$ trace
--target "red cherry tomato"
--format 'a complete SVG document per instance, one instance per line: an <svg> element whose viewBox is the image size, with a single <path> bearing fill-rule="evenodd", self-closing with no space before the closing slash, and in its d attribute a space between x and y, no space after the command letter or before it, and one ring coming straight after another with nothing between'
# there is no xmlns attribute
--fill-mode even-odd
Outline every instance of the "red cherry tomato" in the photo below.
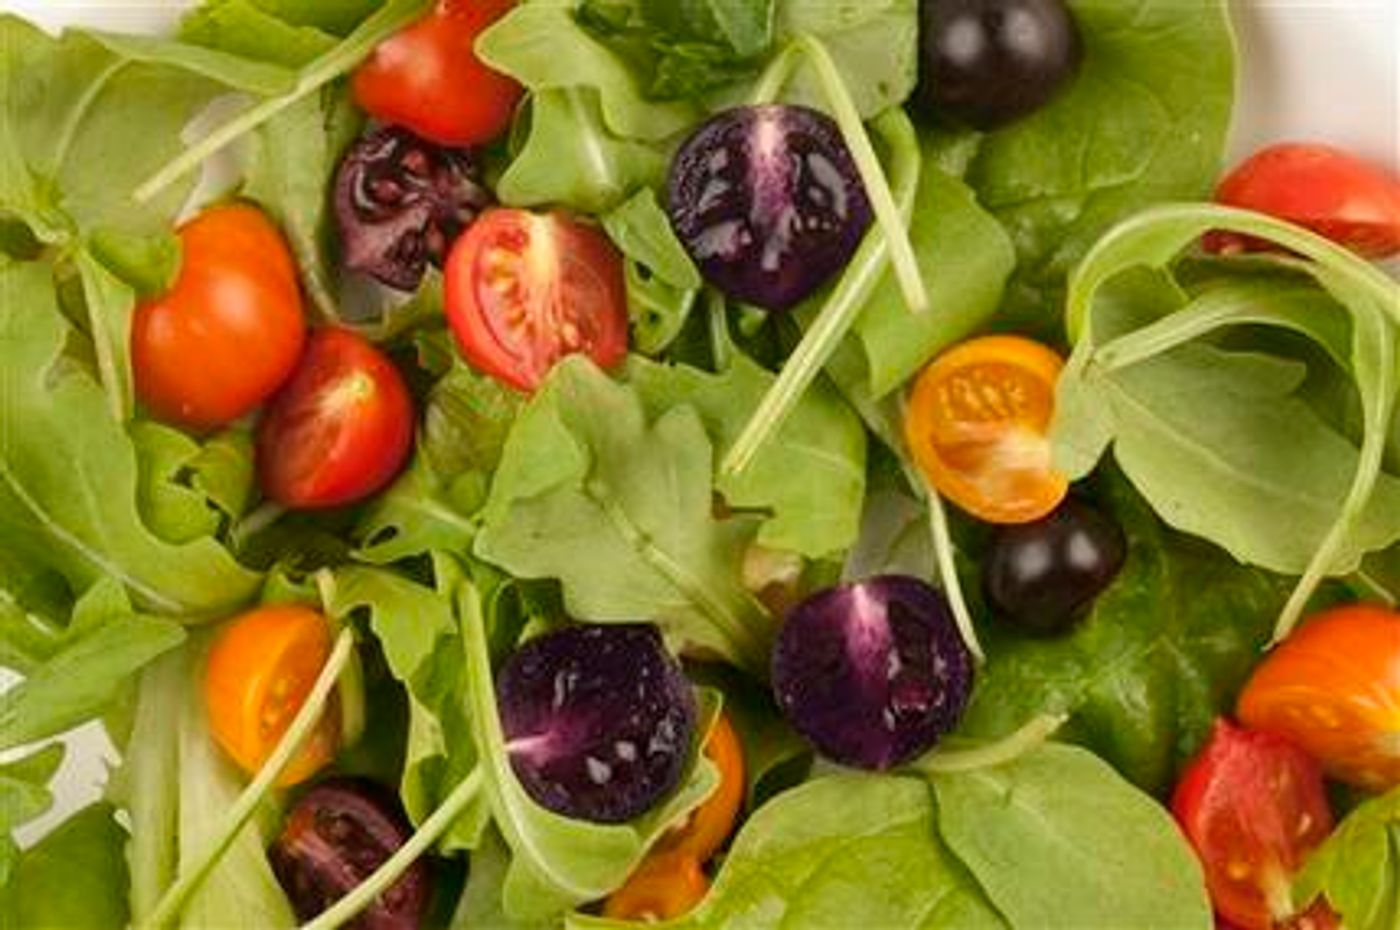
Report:
<svg viewBox="0 0 1400 930"><path fill-rule="evenodd" d="M209 209L178 229L183 254L177 280L169 292L138 307L132 325L131 349L137 394L157 419L200 431L220 427L251 413L280 387L293 370L306 338L303 305L295 264L281 233L261 211L246 204L232 204Z"/></svg>
<svg viewBox="0 0 1400 930"><path fill-rule="evenodd" d="M1220 918L1241 930L1268 930L1295 917L1289 885L1310 852L1332 831L1333 820L1319 766L1287 739L1270 733L1245 730L1218 720L1207 747L1189 764L1172 797L1172 809L1203 865L1212 903Z"/></svg>
<svg viewBox="0 0 1400 930"><path fill-rule="evenodd" d="M257 464L264 495L288 508L309 509L334 507L360 500L382 489L399 473L411 450L414 432L413 404L403 378L390 360L364 338L346 329L328 328L315 332L291 381L272 401L257 429Z"/></svg>
<svg viewBox="0 0 1400 930"><path fill-rule="evenodd" d="M408 128L420 136L443 145L464 146L487 143L505 132L524 90L515 80L484 65L473 51L477 37L515 5L514 0L439 0L432 12L379 45L353 76L354 97L360 106L378 119Z"/></svg>
<svg viewBox="0 0 1400 930"><path fill-rule="evenodd" d="M445 285L446 312L461 352L476 368L515 388L530 391L538 387L555 364L566 355L583 352L605 369L620 364L627 354L628 320L622 258L604 234L561 213L536 214L521 210L497 208L484 213L455 244L447 262Z"/></svg>
<svg viewBox="0 0 1400 930"><path fill-rule="evenodd" d="M1329 146L1316 144L1282 144L1263 149L1229 174L1216 192L1221 204L1253 210L1301 225L1366 257L1383 258L1400 252L1400 180L1380 167ZM1213 251L1234 252L1259 249L1262 244L1231 234L1213 234L1206 243Z"/></svg>

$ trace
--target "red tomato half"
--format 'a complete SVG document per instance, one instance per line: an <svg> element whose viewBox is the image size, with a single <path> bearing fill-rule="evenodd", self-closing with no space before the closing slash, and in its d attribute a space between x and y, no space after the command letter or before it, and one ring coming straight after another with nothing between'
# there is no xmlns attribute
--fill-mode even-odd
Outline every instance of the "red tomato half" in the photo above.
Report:
<svg viewBox="0 0 1400 930"><path fill-rule="evenodd" d="M356 102L368 112L383 121L403 126L423 137L443 145L462 146L482 144L497 138L508 126L524 90L515 80L486 66L477 57L473 47L478 36L515 5L514 0L439 0L432 12L382 43L355 73L352 84Z"/></svg>
<svg viewBox="0 0 1400 930"><path fill-rule="evenodd" d="M1291 742L1274 734L1244 730L1222 720L1217 721L1209 743L1187 768L1172 797L1172 810L1202 862L1213 907L1224 921L1243 930L1268 930L1293 918L1290 883L1308 855L1332 830L1333 820L1319 766Z"/></svg>
<svg viewBox="0 0 1400 930"><path fill-rule="evenodd" d="M478 369L515 388L532 392L560 359L570 354L584 353L604 369L618 365L627 357L628 319L622 258L604 234L561 213L537 214L515 209L492 209L483 214L456 243L447 262L445 286L446 312L463 356Z"/></svg>
<svg viewBox="0 0 1400 930"><path fill-rule="evenodd" d="M257 440L257 462L261 485L267 498L290 508L307 509L334 507L358 501L382 489L397 475L411 452L414 433L413 403L402 377L391 361L364 338L346 329L328 328L315 332L293 377L272 401L259 425Z"/></svg>
<svg viewBox="0 0 1400 930"><path fill-rule="evenodd" d="M1310 229L1368 258L1383 258L1400 252L1400 180L1381 168L1330 146L1315 144L1281 144L1264 149L1233 170L1220 185L1216 198L1222 204L1261 212ZM1208 237L1207 246L1216 251L1230 252L1256 248L1256 242L1230 234L1219 234Z"/></svg>

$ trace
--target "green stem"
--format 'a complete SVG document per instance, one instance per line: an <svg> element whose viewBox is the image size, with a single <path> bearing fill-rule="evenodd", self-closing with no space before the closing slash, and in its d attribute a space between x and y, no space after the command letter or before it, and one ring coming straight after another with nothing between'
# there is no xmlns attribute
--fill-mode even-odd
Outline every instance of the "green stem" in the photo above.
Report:
<svg viewBox="0 0 1400 930"><path fill-rule="evenodd" d="M297 714L271 754L225 816L216 834L218 839L199 855L192 866L181 870L176 880L163 895L149 918L142 926L143 930L155 930L166 926L180 914L189 898L200 886L235 840L321 719L329 696L350 656L353 645L353 632L347 627L340 634L325 665Z"/></svg>
<svg viewBox="0 0 1400 930"><path fill-rule="evenodd" d="M713 359L716 371L722 373L728 371L733 364L734 348L730 335L728 325L727 303L723 295L711 289L707 296L708 321L710 329Z"/></svg>
<svg viewBox="0 0 1400 930"><path fill-rule="evenodd" d="M333 906L302 926L299 930L333 930L352 920L397 882L411 866L431 849L482 790L483 777L479 766L457 785L442 805L435 810L407 842L367 878Z"/></svg>
<svg viewBox="0 0 1400 930"><path fill-rule="evenodd" d="M940 579L959 631L965 644L978 664L983 664L986 659L985 653L980 645L957 570L953 544L943 501L937 490L930 485L926 485L926 493L935 558Z"/></svg>
<svg viewBox="0 0 1400 930"><path fill-rule="evenodd" d="M871 234L866 237L836 287L724 459L721 468L725 475L737 475L746 469L763 446L778 431L851 329L859 314L882 279L888 254L889 237ZM903 111L895 109L879 116L873 125L892 152L891 176L901 220L912 212L921 166L921 154L912 125Z"/></svg>
<svg viewBox="0 0 1400 930"><path fill-rule="evenodd" d="M1039 715L1007 738L974 749L943 751L936 750L913 764L912 768L924 775L942 775L963 773L1002 765L1015 761L1044 743L1069 719L1066 715Z"/></svg>
<svg viewBox="0 0 1400 930"><path fill-rule="evenodd" d="M795 42L789 45L774 59L761 76L750 98L751 106L764 106L774 103L784 87L791 79L800 61L800 50Z"/></svg>

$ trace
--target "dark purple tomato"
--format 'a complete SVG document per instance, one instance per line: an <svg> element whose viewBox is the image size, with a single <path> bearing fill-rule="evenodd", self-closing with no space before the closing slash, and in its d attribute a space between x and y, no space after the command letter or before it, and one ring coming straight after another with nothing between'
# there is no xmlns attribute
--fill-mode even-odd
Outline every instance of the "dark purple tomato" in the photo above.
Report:
<svg viewBox="0 0 1400 930"><path fill-rule="evenodd" d="M710 119L683 144L672 165L669 183L669 213L676 232L707 280L727 296L770 310L788 309L815 291L850 260L871 222L871 208L854 162L834 121L818 111L798 106L770 105L731 109Z"/></svg>
<svg viewBox="0 0 1400 930"><path fill-rule="evenodd" d="M412 830L395 795L377 784L364 779L334 778L318 784L302 796L289 815L281 833L267 853L273 870L300 920L307 921L326 910L366 879L408 840ZM419 859L348 926L357 930L416 930L422 925L431 895L431 877L427 861Z"/></svg>
<svg viewBox="0 0 1400 930"><path fill-rule="evenodd" d="M418 287L430 262L440 268L453 242L493 200L489 192L481 183L479 170L469 149L441 147L396 126L373 131L353 146L340 165L334 187L334 209L346 267L366 274L395 289L411 291Z"/></svg>
<svg viewBox="0 0 1400 930"><path fill-rule="evenodd" d="M497 695L512 768L527 792L540 805L563 816L603 823L622 823L643 814L677 787L692 749L698 714L693 688L678 663L666 650L655 626L639 625L575 625L528 641L504 666L497 681Z"/></svg>
<svg viewBox="0 0 1400 930"><path fill-rule="evenodd" d="M1070 496L1050 515L1032 523L998 528L982 567L984 596L995 611L1028 633L1048 636L1067 632L1117 576L1126 558L1127 542L1118 523L1086 504Z"/></svg>
<svg viewBox="0 0 1400 930"><path fill-rule="evenodd" d="M1019 119L1047 104L1076 72L1083 53L1076 22L1062 0L921 0L921 77L915 100L926 112L987 131Z"/></svg>
<svg viewBox="0 0 1400 930"><path fill-rule="evenodd" d="M973 682L973 662L941 593L920 580L902 576L885 576L826 590L807 599L788 615L773 653L772 682L777 702L792 725L825 756L841 764L882 771L920 755L956 726L967 705Z"/></svg>

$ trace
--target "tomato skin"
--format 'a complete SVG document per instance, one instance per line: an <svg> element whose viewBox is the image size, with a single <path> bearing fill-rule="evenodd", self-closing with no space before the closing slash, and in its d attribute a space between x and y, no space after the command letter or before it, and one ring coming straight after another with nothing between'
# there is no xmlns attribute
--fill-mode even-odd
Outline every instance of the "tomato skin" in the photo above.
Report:
<svg viewBox="0 0 1400 930"><path fill-rule="evenodd" d="M1222 204L1253 210L1301 225L1368 258L1379 259L1400 253L1400 180L1382 168L1333 147L1317 144L1290 143L1272 146L1255 154L1230 173L1220 185L1215 198ZM1256 251L1266 246L1244 237L1219 233L1207 239L1207 247L1220 252Z"/></svg>
<svg viewBox="0 0 1400 930"><path fill-rule="evenodd" d="M354 74L352 86L357 104L379 120L408 128L420 136L443 145L464 147L490 142L506 131L524 89L513 79L486 66L474 53L476 37L515 6L515 0L440 0L429 14L380 44Z"/></svg>
<svg viewBox="0 0 1400 930"><path fill-rule="evenodd" d="M1400 612L1375 605L1360 604L1325 610L1300 628L1257 666L1237 703L1238 718L1248 726L1283 733L1321 762L1330 777L1370 790L1379 792L1400 785Z"/></svg>
<svg viewBox="0 0 1400 930"><path fill-rule="evenodd" d="M387 486L404 466L412 450L415 418L411 397L400 372L386 356L360 335L339 327L316 330L293 377L271 402L257 430L257 463L261 486L267 498L293 509L318 509L340 506L366 498Z"/></svg>
<svg viewBox="0 0 1400 930"><path fill-rule="evenodd" d="M1054 351L1020 336L995 335L976 338L952 347L927 366L911 390L905 421L905 440L918 467L936 491L976 518L995 524L1023 524L1039 520L1054 511L1068 493L1068 480L1053 467L1048 432L1053 413L1055 388L1064 362Z"/></svg>
<svg viewBox="0 0 1400 930"><path fill-rule="evenodd" d="M682 917L699 904L709 890L709 883L698 861L690 856L673 852L666 852L646 858L624 885L607 898L602 913L608 919L652 922Z"/></svg>
<svg viewBox="0 0 1400 930"><path fill-rule="evenodd" d="M222 749L245 771L252 774L262 766L302 706L332 651L331 625L322 614L302 606L276 605L255 609L234 619L220 632L209 653L204 680L205 703L211 734ZM333 698L325 713L277 783L285 787L306 780L334 757L340 733L339 702Z"/></svg>
<svg viewBox="0 0 1400 930"><path fill-rule="evenodd" d="M1267 930L1294 917L1289 883L1309 854L1332 830L1333 822L1320 767L1301 749L1277 734L1242 729L1219 719L1207 745L1186 769L1173 794L1171 808L1202 863L1213 907L1222 920L1242 930Z"/></svg>
<svg viewBox="0 0 1400 930"><path fill-rule="evenodd" d="M179 228L183 260L175 284L166 294L138 306L133 319L131 345L137 395L161 421L200 431L222 427L252 412L272 395L290 375L304 344L306 332L301 292L294 260L282 235L262 211L245 204L230 204L209 209Z"/></svg>
<svg viewBox="0 0 1400 930"><path fill-rule="evenodd" d="M733 831L746 791L745 766L741 742L726 714L720 714L705 744L704 753L717 766L721 782L712 795L695 810L688 821L665 836L659 846L660 851L673 852L692 857L699 863L707 862L718 852Z"/></svg>
<svg viewBox="0 0 1400 930"><path fill-rule="evenodd" d="M628 316L622 257L603 233L562 213L536 214L521 210L498 208L486 211L455 243L445 270L446 313L462 355L478 370L520 391L534 391L560 359L573 353L585 353L602 368L613 368L625 361L628 344Z"/></svg>

